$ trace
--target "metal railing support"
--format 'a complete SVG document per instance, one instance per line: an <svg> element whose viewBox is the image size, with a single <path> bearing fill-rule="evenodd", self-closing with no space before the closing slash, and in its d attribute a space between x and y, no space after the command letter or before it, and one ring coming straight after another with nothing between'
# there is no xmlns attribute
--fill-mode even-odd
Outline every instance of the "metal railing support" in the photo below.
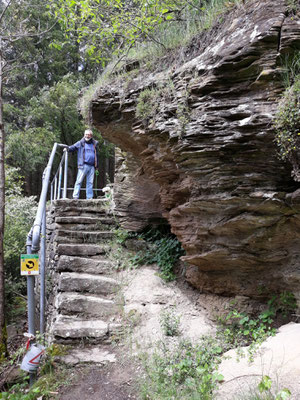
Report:
<svg viewBox="0 0 300 400"><path fill-rule="evenodd" d="M61 195L61 191L62 177L62 162L60 162L59 169L58 185L57 199L60 199Z"/></svg>
<svg viewBox="0 0 300 400"><path fill-rule="evenodd" d="M65 156L64 171L64 183L63 198L67 199L67 179L68 163L68 152L66 151L64 152Z"/></svg>
<svg viewBox="0 0 300 400"><path fill-rule="evenodd" d="M57 175L55 175L54 182L54 199L57 199Z"/></svg>
<svg viewBox="0 0 300 400"><path fill-rule="evenodd" d="M34 293L35 281L35 276L27 276L27 299L28 305L27 309L28 315L28 329L29 339L30 341L30 337L34 338L36 334L35 323L35 297ZM33 229L32 227L30 231L28 234L26 244L26 248L27 254L32 254L32 235ZM36 377L36 373L34 372L29 372L29 377L30 387L34 382Z"/></svg>
<svg viewBox="0 0 300 400"><path fill-rule="evenodd" d="M28 333L34 336L35 336L35 298L34 293L35 281L35 277L33 276L27 276L27 287L28 309ZM32 227L30 231L28 234L26 244L26 248L27 254L32 254L32 237L33 229Z"/></svg>
<svg viewBox="0 0 300 400"><path fill-rule="evenodd" d="M44 336L45 330L45 303L46 295L45 291L46 271L46 211L45 209L42 221L41 239L40 260L40 334Z"/></svg>

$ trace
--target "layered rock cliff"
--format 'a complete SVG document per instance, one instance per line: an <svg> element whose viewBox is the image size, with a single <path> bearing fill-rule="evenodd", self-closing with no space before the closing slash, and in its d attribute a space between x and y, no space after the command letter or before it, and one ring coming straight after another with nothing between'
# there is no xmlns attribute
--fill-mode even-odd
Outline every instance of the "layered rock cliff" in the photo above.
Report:
<svg viewBox="0 0 300 400"><path fill-rule="evenodd" d="M281 57L300 50L300 15L290 15L285 0L248 0L227 15L223 22L210 33L204 33L194 40L182 61L175 57L176 62L165 70L149 71L142 69L132 78L116 78L97 90L90 109L94 126L100 130L104 137L123 150L122 169L130 173L116 179L116 209L125 228L140 229L149 221L165 217L186 251L184 259L188 265L186 275L188 281L201 290L222 294L239 294L258 296L277 291L292 290L300 300L300 264L299 260L300 224L300 194L299 185L291 179L289 168L277 158L272 124L280 96L283 91ZM136 118L136 109L141 100L142 92L147 113Z"/></svg>

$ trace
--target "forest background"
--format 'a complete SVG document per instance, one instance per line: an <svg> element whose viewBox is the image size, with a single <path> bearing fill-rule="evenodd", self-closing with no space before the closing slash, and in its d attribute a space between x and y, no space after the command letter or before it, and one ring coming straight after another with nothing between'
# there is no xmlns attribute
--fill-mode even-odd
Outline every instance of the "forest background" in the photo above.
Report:
<svg viewBox="0 0 300 400"><path fill-rule="evenodd" d="M50 0L46 2L39 0L0 0L0 7L0 359L7 355L6 323L24 311L25 280L19 277L19 256L25 249L26 236L33 222L42 180L42 174L54 142L71 144L80 139L89 122L79 113L79 99L105 70L114 71L127 59L153 62L153 50L157 59L170 48L185 44L198 31L208 28L213 20L238 1L210 0L159 1L155 0ZM95 132L96 138L100 140L103 160L112 153L112 146L104 142L99 132ZM75 162L71 174L74 180L76 172ZM207 19L198 18L205 14ZM201 26L203 20L207 26Z"/></svg>

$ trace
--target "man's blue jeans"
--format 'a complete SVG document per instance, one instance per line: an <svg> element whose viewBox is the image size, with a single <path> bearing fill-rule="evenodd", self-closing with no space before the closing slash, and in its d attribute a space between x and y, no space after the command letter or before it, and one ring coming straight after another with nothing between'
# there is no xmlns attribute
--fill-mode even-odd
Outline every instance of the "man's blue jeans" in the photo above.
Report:
<svg viewBox="0 0 300 400"><path fill-rule="evenodd" d="M95 167L91 165L85 164L84 163L83 168L79 168L78 171L76 180L74 188L73 197L75 199L79 199L80 189L83 181L86 176L86 198L89 199L93 198L93 186Z"/></svg>

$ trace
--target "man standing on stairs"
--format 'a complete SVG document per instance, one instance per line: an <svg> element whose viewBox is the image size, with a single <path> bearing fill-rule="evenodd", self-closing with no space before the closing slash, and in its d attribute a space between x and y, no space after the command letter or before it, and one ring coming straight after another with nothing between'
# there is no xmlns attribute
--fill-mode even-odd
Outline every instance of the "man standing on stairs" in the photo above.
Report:
<svg viewBox="0 0 300 400"><path fill-rule="evenodd" d="M84 179L86 176L86 198L89 199L93 198L93 185L95 170L98 166L98 142L93 137L93 133L91 129L86 129L84 133L84 137L73 145L67 147L66 150L70 152L74 152L77 151L78 171L76 180L74 188L73 196L74 200L79 198L81 186Z"/></svg>

